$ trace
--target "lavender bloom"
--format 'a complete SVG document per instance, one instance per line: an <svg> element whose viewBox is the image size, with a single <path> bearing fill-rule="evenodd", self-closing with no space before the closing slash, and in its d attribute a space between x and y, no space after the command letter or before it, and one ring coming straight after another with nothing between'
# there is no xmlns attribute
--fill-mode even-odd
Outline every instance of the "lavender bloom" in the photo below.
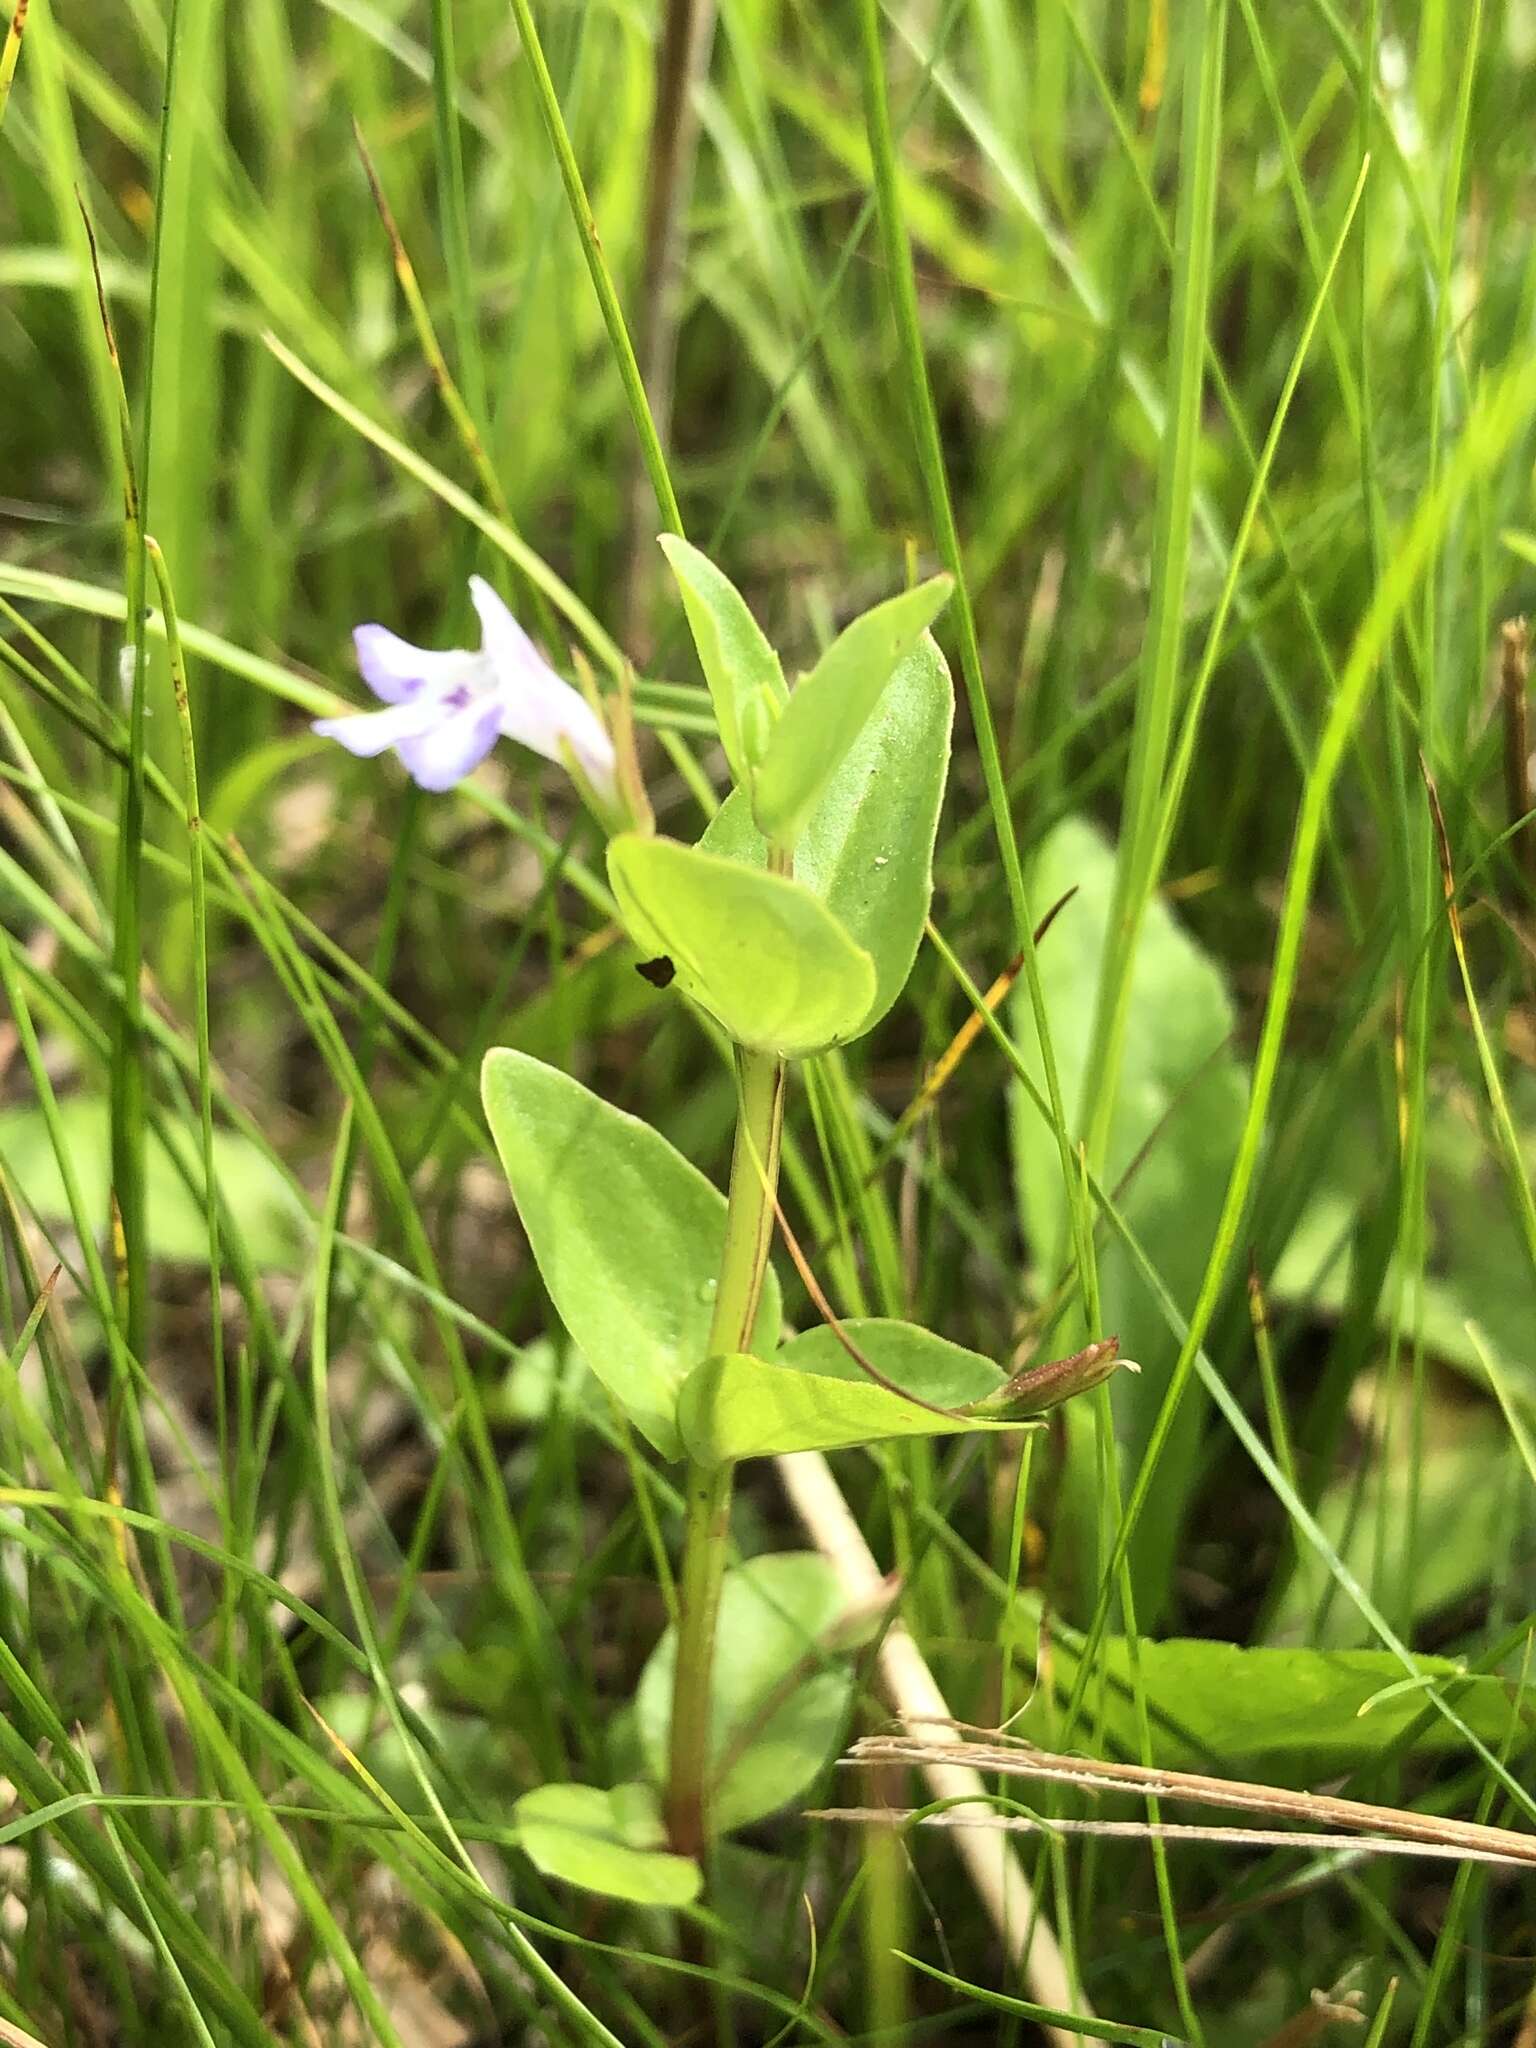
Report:
<svg viewBox="0 0 1536 2048"><path fill-rule="evenodd" d="M485 758L499 737L508 737L564 767L568 751L600 799L611 802L616 786L614 747L603 723L584 698L547 664L497 593L476 575L469 587L483 630L480 650L425 650L413 646L379 624L362 624L353 633L359 667L367 684L389 709L314 721L314 732L337 740L358 757L372 758L393 747L419 787L437 792L455 786Z"/></svg>

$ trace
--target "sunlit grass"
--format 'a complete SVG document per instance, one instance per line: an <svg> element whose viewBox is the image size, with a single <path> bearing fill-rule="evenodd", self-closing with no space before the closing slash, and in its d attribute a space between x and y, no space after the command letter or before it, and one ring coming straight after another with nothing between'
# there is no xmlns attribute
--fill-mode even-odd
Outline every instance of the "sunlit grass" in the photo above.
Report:
<svg viewBox="0 0 1536 2048"><path fill-rule="evenodd" d="M839 1454L836 1474L956 1714L984 1726L1026 1705L1036 1739L1158 1762L1188 1701L1140 1680L1136 1647L1185 1638L1382 1654L1363 1691L1410 1684L1419 1718L1322 1731L1307 1780L1383 1801L1528 1827L1522 1657L1532 1598L1532 883L1496 688L1498 629L1529 597L1533 422L1529 12L1523 5L1011 7L998 0L814 8L720 0L682 242L674 391L652 414L635 357L659 7L145 1L114 11L36 0L0 59L5 484L0 552L0 1344L0 1765L1 2019L44 2042L347 2040L795 2038L1032 2038L962 1987L1031 2002L941 1833L884 1856L860 1833L787 1815L724 1851L695 1925L550 1886L508 1842L510 1804L534 1783L634 1775L630 1690L667 1617L677 1481L565 1357L489 1152L476 1076L493 1042L569 1067L723 1175L735 1094L720 1048L628 964L594 831L561 782L504 746L474 783L437 798L310 736L307 720L362 701L348 634L370 617L441 647L465 643L468 574L497 581L566 672L634 667L649 791L665 828L693 838L725 785L692 652L651 534L674 526L713 551L799 666L872 600L944 566L960 591L940 629L964 702L933 924L906 1001L871 1042L809 1064L785 1129L786 1204L839 1313L909 1316L1008 1364L1119 1329L1142 1367L1041 1437ZM1091 2007L1121 2028L1259 2047L1330 1987L1414 2044L1515 2037L1529 1919L1504 1873L1329 1865L1315 1855L1022 1838L1025 1860ZM1168 911L1226 991L1229 1042L1212 1047L1137 959ZM1105 916L1070 902L1035 946L1054 832L1079 816L1109 835ZM768 1463L745 1468L734 1533L746 1553L806 1543ZM1022 947L1019 979L916 1125L888 1140L927 1070ZM147 559L124 541L119 406L86 225L122 354ZM1231 1130L1180 1115L1218 1052L1239 1079ZM1425 1652L1507 1681L1505 1723L1476 1691L1414 1663ZM1127 1155L1118 1118L1148 1075L1169 1093ZM1252 1778L1275 1758L1217 1749L1203 1767ZM655 500L631 556L635 475ZM859 1723L888 1713L871 1663Z"/></svg>

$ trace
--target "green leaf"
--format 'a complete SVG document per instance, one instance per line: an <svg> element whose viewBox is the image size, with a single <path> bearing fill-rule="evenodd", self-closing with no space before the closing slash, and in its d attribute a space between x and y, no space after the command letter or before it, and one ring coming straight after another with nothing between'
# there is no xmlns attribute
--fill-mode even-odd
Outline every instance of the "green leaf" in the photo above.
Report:
<svg viewBox="0 0 1536 2048"><path fill-rule="evenodd" d="M678 987L708 1009L740 1044L797 1058L853 1036L872 1002L876 984L873 962L810 890L792 879L750 868L674 840L625 834L610 843L608 872L629 932L642 951L672 959Z"/></svg>
<svg viewBox="0 0 1536 2048"><path fill-rule="evenodd" d="M600 1894L646 1906L681 1907L698 1897L703 1879L696 1861L668 1852L654 1793L648 1785L632 1784L608 1790L572 1783L551 1783L536 1787L516 1801L514 1812L520 1846L537 1868L547 1876Z"/></svg>
<svg viewBox="0 0 1536 2048"><path fill-rule="evenodd" d="M1426 1698L1393 1652L1242 1647L1204 1639L1142 1640L1136 1653L1147 1702L1154 1765L1167 1768L1249 1770L1288 1784L1367 1767L1425 1713ZM1463 1719L1492 1747L1499 1750L1517 1717L1516 1687L1495 1675L1459 1679L1456 1665L1441 1657L1415 1659L1421 1677L1440 1682ZM1127 1643L1116 1637L1105 1642L1095 1665L1095 1688L1102 1673L1105 1739L1113 1751L1141 1760ZM1076 1652L1053 1633L1054 1703L1042 1688L1013 1726L1017 1733L1051 1747L1054 1715L1075 1677ZM1448 1754L1465 1747L1461 1737L1441 1716L1430 1713L1413 1746L1418 1755ZM1528 1736L1533 1712L1528 1702L1522 1711Z"/></svg>
<svg viewBox="0 0 1536 2048"><path fill-rule="evenodd" d="M664 534L659 539L676 579L711 696L724 749L736 783L750 787L757 752L769 729L771 712L783 706L787 693L779 661L734 585L704 554L676 535Z"/></svg>
<svg viewBox="0 0 1536 2048"><path fill-rule="evenodd" d="M996 1396L1007 1383L1007 1375L992 1361L914 1324L883 1318L856 1318L843 1321L842 1329L875 1368L903 1389L941 1407L961 1407ZM867 1386L873 1384L827 1325L820 1325L789 1340L777 1353L778 1362L808 1373Z"/></svg>
<svg viewBox="0 0 1536 2048"><path fill-rule="evenodd" d="M1390 1258L1374 1304L1375 1321L1384 1339L1394 1333L1487 1388L1486 1351L1524 1409L1536 1409L1536 1363L1529 1344L1530 1270L1517 1221L1491 1179L1484 1134L1456 1095L1426 1105L1421 1139L1426 1162L1428 1246L1424 1260ZM1350 1310L1352 1248L1366 1203L1383 1168L1364 1100L1332 1118L1331 1145L1279 1261L1264 1281L1268 1300L1331 1321ZM1527 1144L1536 1125L1536 1082L1525 1076ZM1520 1081L1511 1087L1512 1107L1520 1114ZM1468 1333L1469 1320L1476 1325L1481 1345Z"/></svg>
<svg viewBox="0 0 1536 2048"><path fill-rule="evenodd" d="M1416 1570L1403 1586L1404 1618L1419 1629L1434 1615L1454 1614L1480 1595L1491 1575L1505 1568L1509 1543L1508 1502L1525 1483L1509 1431L1492 1404L1468 1403L1453 1382L1429 1380L1420 1412L1421 1440L1416 1447L1410 1430L1395 1431L1362 1471L1346 1468L1323 1492L1315 1508L1319 1526L1350 1572L1365 1585L1380 1568L1380 1531L1416 1528ZM1369 1639L1369 1625L1338 1588L1323 1558L1308 1546L1301 1549L1275 1610L1269 1633L1277 1643L1303 1642L1341 1648L1363 1646Z"/></svg>
<svg viewBox="0 0 1536 2048"><path fill-rule="evenodd" d="M852 1675L845 1662L828 1659L820 1644L842 1617L847 1603L831 1566L815 1553L779 1553L752 1560L725 1575L717 1627L710 1753L714 1770L725 1772L713 1791L713 1821L723 1832L742 1827L792 1802L804 1793L837 1750L845 1728L852 1695ZM647 1767L659 1783L666 1775L676 1631L669 1628L648 1661L636 1693L637 1729Z"/></svg>
<svg viewBox="0 0 1536 2048"><path fill-rule="evenodd" d="M238 1132L219 1130L214 1133L215 1172L219 1188L254 1264L260 1269L291 1269L305 1220L300 1203L279 1169L253 1142ZM202 1184L201 1152L194 1130L169 1126L149 1134L146 1161L146 1210L151 1256L170 1263L207 1266L209 1237L202 1200L190 1190ZM27 1206L49 1225L68 1225L71 1213L46 1123L39 1108L27 1106L0 1111L0 1161ZM76 1094L58 1104L65 1142L87 1213L106 1218L109 1203L110 1159L107 1104L99 1096Z"/></svg>
<svg viewBox="0 0 1536 2048"><path fill-rule="evenodd" d="M932 895L933 850L948 768L953 714L953 690L946 662L935 643L926 637L900 664L863 729L831 777L796 843L794 877L813 891L875 963L876 994L858 1029L868 1031L888 1012L907 981L921 938ZM699 842L702 848L754 867L766 867L768 848L741 791L729 796Z"/></svg>
<svg viewBox="0 0 1536 2048"><path fill-rule="evenodd" d="M706 1360L688 1377L678 1401L678 1426L687 1454L704 1464L811 1449L832 1450L898 1437L933 1437L1020 1426L1007 1420L935 1413L995 1394L1006 1382L993 1364L924 1330L898 1322L863 1320L842 1325L850 1338L883 1376L932 1406L920 1405L865 1375L827 1327L794 1340L771 1362L740 1354Z"/></svg>
<svg viewBox="0 0 1536 2048"><path fill-rule="evenodd" d="M1221 973L1160 900L1152 901L1142 922L1130 978L1129 1020L1101 1178L1112 1189L1125 1179L1120 1208L1183 1311L1193 1306L1219 1216L1246 1104L1247 1073L1230 1048L1237 1019ZM1083 1085L1114 878L1114 852L1104 837L1085 820L1069 817L1044 839L1033 866L1032 900L1044 907L1075 886L1076 892L1039 952L1040 971L1069 1128L1076 1137L1090 1118ZM1103 1331L1116 1331L1144 1372L1118 1375L1111 1384L1127 1472L1138 1466L1178 1347L1154 1299L1118 1239L1104 1245L1098 1261ZM1204 1399L1189 1389L1159 1469L1159 1514L1140 1523L1133 1555L1138 1611L1152 1624L1167 1599L1187 1494L1195 1481ZM1054 1276L1067 1249L1068 1223L1056 1137L1019 1089L1013 1102L1015 1176L1024 1232L1039 1268ZM1011 1009L1022 1056L1044 1086L1039 1049L1028 994L1015 991ZM1084 1581L1093 1581L1091 1528L1086 1523L1064 1535L1084 1561Z"/></svg>
<svg viewBox="0 0 1536 2048"><path fill-rule="evenodd" d="M953 590L953 578L943 574L874 607L847 626L793 691L772 732L752 783L752 807L757 824L771 840L793 843L873 711L897 667L911 652L947 602Z"/></svg>
<svg viewBox="0 0 1536 2048"><path fill-rule="evenodd" d="M726 1203L719 1191L650 1126L610 1105L566 1074L515 1050L496 1049L484 1061L482 1089L487 1118L536 1261L555 1308L591 1368L650 1442L667 1458L680 1455L675 1416L677 1392L689 1372L707 1354L715 1278L723 1251ZM755 1340L771 1349L782 1319L778 1283L770 1267L765 1281Z"/></svg>
<svg viewBox="0 0 1536 2048"><path fill-rule="evenodd" d="M378 1697L361 1691L323 1692L312 1704L324 1728L351 1749L391 1798L413 1807L420 1799L418 1735L407 1733L380 1714ZM429 1740L438 1759L452 1759L452 1769L471 1778L497 1769L497 1738L480 1716L443 1710L431 1696L418 1701L413 1708L414 1727ZM501 1803L491 1797L477 1813L479 1819L501 1819Z"/></svg>

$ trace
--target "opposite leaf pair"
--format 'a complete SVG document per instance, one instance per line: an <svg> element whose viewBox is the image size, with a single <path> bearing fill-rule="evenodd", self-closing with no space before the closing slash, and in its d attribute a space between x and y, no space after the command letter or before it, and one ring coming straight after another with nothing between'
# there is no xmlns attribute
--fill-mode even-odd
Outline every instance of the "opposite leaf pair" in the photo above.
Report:
<svg viewBox="0 0 1536 2048"><path fill-rule="evenodd" d="M790 1552L752 1558L726 1574L720 1602L717 1671L708 1736L712 1803L718 1827L725 1834L753 1824L804 1795L835 1755L845 1735L854 1692L849 1653L868 1634L869 1616L849 1635L844 1591L835 1571L818 1554ZM653 1906L686 1906L698 1895L703 1879L697 1862L667 1849L656 1793L648 1783L630 1783L607 1790L576 1784L542 1785L523 1795L514 1809L520 1847L546 1875L605 1895ZM677 1632L669 1627L646 1663L635 1697L635 1728L642 1765L659 1785L665 1777Z"/></svg>
<svg viewBox="0 0 1536 2048"><path fill-rule="evenodd" d="M820 786L816 803L799 830L792 877L771 872L769 841L756 821L744 788L730 794L696 847L626 833L609 847L609 874L627 926L642 951L671 960L679 989L712 1013L739 1044L798 1058L868 1032L889 1010L911 970L931 898L933 849L949 760L954 697L946 665L934 642L924 635L887 676L875 706Z"/></svg>
<svg viewBox="0 0 1536 2048"><path fill-rule="evenodd" d="M482 1089L490 1127L545 1286L573 1342L624 1413L665 1458L690 1456L706 1464L800 1449L832 1449L902 1434L949 1434L978 1424L942 1411L1001 1392L1007 1380L994 1364L927 1332L899 1323L859 1322L847 1327L884 1377L914 1395L909 1399L865 1377L828 1330L816 1329L779 1347L783 1315L779 1282L769 1263L748 1355L710 1358L710 1328L727 1218L725 1197L656 1130L608 1103L559 1070L511 1049L497 1049L486 1058Z"/></svg>
<svg viewBox="0 0 1536 2048"><path fill-rule="evenodd" d="M887 1011L911 967L932 891L931 854L947 769L953 700L947 668L926 630L950 595L950 579L942 576L875 607L852 623L790 693L778 659L734 585L703 555L674 535L661 540L678 580L736 788L698 847L630 832L609 846L608 872L629 934L646 954L666 959L680 991L710 1011L739 1045L791 1059L846 1042L873 1027Z"/></svg>
<svg viewBox="0 0 1536 2048"><path fill-rule="evenodd" d="M625 1414L663 1456L712 1465L799 1450L844 1448L898 1436L945 1436L980 1429L1020 1427L1036 1412L1112 1371L1112 1347L1097 1347L1076 1378L1035 1391L1029 1381L1011 1381L995 1363L914 1325L879 1319L816 1327L780 1344L783 1311L777 1275L769 1264L749 1352L710 1356L710 1326L726 1222L725 1197L656 1131L530 1055L498 1048L484 1062L483 1093L488 1120L541 1276L573 1342Z"/></svg>
<svg viewBox="0 0 1536 2048"><path fill-rule="evenodd" d="M663 535L660 542L677 579L708 686L732 777L747 799L759 830L774 845L792 845L816 808L833 774L874 710L889 677L917 645L949 599L954 581L944 574L876 606L852 622L790 693L777 657L734 585L706 556L676 535Z"/></svg>

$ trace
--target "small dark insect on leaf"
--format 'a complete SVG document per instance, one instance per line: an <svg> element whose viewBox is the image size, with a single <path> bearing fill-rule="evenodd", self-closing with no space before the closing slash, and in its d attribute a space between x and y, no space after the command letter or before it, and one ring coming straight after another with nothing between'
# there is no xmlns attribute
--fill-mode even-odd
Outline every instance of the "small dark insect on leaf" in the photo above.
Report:
<svg viewBox="0 0 1536 2048"><path fill-rule="evenodd" d="M663 955L636 963L636 970L648 983L659 989L667 988L675 978L675 965L669 956Z"/></svg>

